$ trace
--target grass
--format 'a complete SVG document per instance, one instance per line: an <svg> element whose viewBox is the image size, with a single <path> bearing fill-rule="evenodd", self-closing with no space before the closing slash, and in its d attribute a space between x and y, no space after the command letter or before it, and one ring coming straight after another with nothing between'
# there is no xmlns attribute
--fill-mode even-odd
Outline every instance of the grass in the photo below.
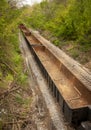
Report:
<svg viewBox="0 0 91 130"><path fill-rule="evenodd" d="M72 50L69 50L70 55L75 59L79 56L79 51L75 49L70 49Z"/></svg>
<svg viewBox="0 0 91 130"><path fill-rule="evenodd" d="M18 95L16 95L15 100L17 103L21 105L24 104L24 100L23 100L22 96Z"/></svg>

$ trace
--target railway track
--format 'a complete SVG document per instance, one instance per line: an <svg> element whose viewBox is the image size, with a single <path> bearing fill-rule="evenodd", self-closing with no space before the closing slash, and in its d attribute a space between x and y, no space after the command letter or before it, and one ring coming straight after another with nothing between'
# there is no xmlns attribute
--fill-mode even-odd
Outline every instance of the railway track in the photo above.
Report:
<svg viewBox="0 0 91 130"><path fill-rule="evenodd" d="M91 118L91 72L90 72L85 68L81 65L72 59L63 52L57 48L48 41L46 40L42 37L36 32L32 30L27 29L25 26L26 25L21 24L19 27L22 32L25 39L36 61L39 66L41 71L47 82L48 86L52 92L53 95L56 99L60 106L61 110L62 110L67 121L77 127L77 129L82 130L91 130L91 122L90 124Z"/></svg>

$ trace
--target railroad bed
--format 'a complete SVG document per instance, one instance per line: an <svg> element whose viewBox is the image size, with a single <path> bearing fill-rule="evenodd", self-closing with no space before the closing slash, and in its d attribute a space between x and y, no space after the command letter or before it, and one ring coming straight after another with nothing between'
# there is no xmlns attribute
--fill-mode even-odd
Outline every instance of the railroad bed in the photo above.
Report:
<svg viewBox="0 0 91 130"><path fill-rule="evenodd" d="M20 25L20 28L23 33L24 37L25 38L30 49L43 74L44 77L46 78L48 85L54 96L57 100L58 101L67 121L74 124L79 125L81 121L84 121L91 120L91 112L90 108L91 102L91 72L90 72L85 68L81 65L68 56L62 51L57 48L52 44L48 41L46 40L36 32L32 30L28 30L24 25Z"/></svg>

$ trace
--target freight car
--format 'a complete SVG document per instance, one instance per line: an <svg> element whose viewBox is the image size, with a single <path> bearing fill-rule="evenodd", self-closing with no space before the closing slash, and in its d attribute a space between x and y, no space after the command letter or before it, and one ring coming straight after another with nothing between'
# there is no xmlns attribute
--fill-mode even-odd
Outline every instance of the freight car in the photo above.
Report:
<svg viewBox="0 0 91 130"><path fill-rule="evenodd" d="M43 38L37 33L36 33L31 30L27 29L25 25L21 24L19 27L26 41L26 42L30 49L35 59L41 70L41 71L47 82L48 86L50 89L54 97L55 97L61 108L67 121L77 127L78 130L91 130L91 86L91 72L90 72L81 65L68 56L63 52L57 48L55 49L54 45L53 45Z"/></svg>

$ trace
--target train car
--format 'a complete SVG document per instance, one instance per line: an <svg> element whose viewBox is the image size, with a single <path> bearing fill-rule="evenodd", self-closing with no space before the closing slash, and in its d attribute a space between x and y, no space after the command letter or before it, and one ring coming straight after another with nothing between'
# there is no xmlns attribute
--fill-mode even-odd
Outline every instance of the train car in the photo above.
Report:
<svg viewBox="0 0 91 130"><path fill-rule="evenodd" d="M91 130L91 73L86 70L79 64L72 59L61 51L62 50L55 50L55 47L45 41L41 42L41 38L37 35L32 33L32 31L31 31L25 27L26 26L22 24L18 27L20 28L27 43L36 61L40 68L42 73L46 80L49 88L53 95L55 97L61 108L67 121L72 124L78 128L78 130ZM38 36L38 40L37 38Z"/></svg>

